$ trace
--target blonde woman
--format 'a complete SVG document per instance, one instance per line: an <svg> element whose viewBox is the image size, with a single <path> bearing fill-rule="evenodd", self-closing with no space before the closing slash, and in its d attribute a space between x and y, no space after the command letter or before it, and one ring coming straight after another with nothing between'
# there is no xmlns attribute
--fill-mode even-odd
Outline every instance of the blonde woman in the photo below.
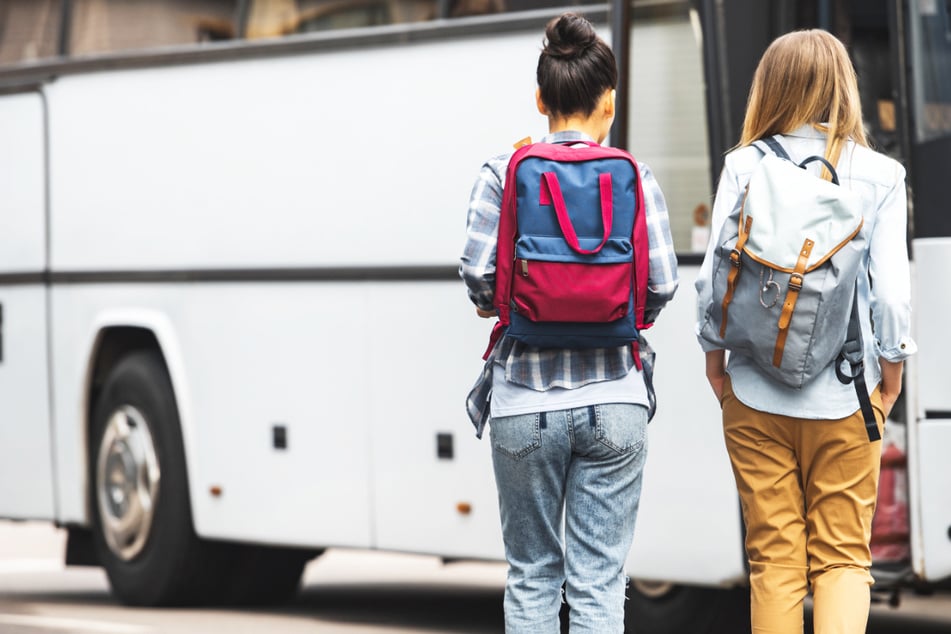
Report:
<svg viewBox="0 0 951 634"><path fill-rule="evenodd" d="M700 339L706 354L706 375L721 405L725 438L735 476L747 530L746 548L750 569L753 634L803 632L803 601L810 589L814 598L813 628L817 634L866 632L872 580L869 542L878 484L881 442L869 442L853 386L838 382L833 365L800 389L789 388L764 375L741 353L726 354ZM880 431L900 392L903 361L917 349L910 336L910 284L906 242L906 198L903 168L895 161L869 149L864 132L855 73L844 45L826 31L812 30L787 34L774 41L763 55L754 77L740 143L726 158L714 205L713 227L722 226L763 155L752 143L775 134L795 161L814 155L823 156L835 167L842 185L859 194L863 202L865 249L858 289L859 309L865 347L866 383L876 387L871 397ZM716 240L710 242L697 284L699 307L707 306L712 292L708 284ZM831 175L821 167L824 179Z"/></svg>

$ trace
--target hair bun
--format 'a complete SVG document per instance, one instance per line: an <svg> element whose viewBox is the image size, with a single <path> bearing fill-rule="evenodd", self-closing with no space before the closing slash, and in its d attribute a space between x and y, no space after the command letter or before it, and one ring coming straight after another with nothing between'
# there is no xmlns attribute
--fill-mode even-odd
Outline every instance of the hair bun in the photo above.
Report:
<svg viewBox="0 0 951 634"><path fill-rule="evenodd" d="M543 53L556 58L574 58L593 46L598 40L597 34L590 22L582 16L572 13L567 13L549 23L546 29L546 41Z"/></svg>

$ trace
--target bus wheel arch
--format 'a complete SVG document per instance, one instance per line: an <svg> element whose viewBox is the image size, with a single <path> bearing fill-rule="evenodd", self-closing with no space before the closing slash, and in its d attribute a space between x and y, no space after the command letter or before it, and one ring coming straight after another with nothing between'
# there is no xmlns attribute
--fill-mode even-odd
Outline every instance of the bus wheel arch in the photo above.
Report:
<svg viewBox="0 0 951 634"><path fill-rule="evenodd" d="M152 350L164 358L161 345L154 332L149 328L134 326L112 326L101 329L97 335L90 357L90 362L87 403L87 423L91 427L93 411L98 397L108 376L117 363L129 353L141 350Z"/></svg>

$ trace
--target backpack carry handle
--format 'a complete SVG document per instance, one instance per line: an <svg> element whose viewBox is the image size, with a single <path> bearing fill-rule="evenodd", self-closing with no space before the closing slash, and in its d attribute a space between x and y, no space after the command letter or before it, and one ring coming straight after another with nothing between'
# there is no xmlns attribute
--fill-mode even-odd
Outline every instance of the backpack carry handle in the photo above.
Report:
<svg viewBox="0 0 951 634"><path fill-rule="evenodd" d="M804 168L809 163L816 161L821 162L831 174L831 180L835 185L839 185L839 179L836 171L829 161L824 158L817 155L813 155L803 160L799 165L800 168Z"/></svg>
<svg viewBox="0 0 951 634"><path fill-rule="evenodd" d="M781 158L789 161L795 163L779 142L776 136L764 138L754 143L754 145L761 142L767 146L776 155ZM837 173L833 166L823 157L817 155L813 155L798 163L798 167L805 169L806 165L812 162L817 161L821 162L831 174L832 182L836 185L840 185Z"/></svg>
<svg viewBox="0 0 951 634"><path fill-rule="evenodd" d="M593 249L583 249L580 245L576 232L571 222L557 176L554 172L543 172L542 177L542 192L547 192L554 208L559 226L569 246L577 253L587 255L598 253L606 243L611 233L613 221L613 211L612 182L610 173L603 173L599 175L599 183L603 232L603 236L599 245Z"/></svg>

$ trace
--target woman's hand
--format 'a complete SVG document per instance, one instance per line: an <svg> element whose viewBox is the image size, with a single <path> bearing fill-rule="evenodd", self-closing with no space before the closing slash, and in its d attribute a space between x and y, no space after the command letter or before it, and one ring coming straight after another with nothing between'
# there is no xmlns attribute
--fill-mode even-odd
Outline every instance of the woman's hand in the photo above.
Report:
<svg viewBox="0 0 951 634"><path fill-rule="evenodd" d="M488 311L477 307L476 309L478 317L487 318L492 318L497 316L497 312L495 309Z"/></svg>
<svg viewBox="0 0 951 634"><path fill-rule="evenodd" d="M886 418L888 417L900 394L901 390L903 366L903 362L890 362L880 358L879 360L882 372L882 379L880 389L880 394Z"/></svg>
<svg viewBox="0 0 951 634"><path fill-rule="evenodd" d="M886 419L889 416L898 398L898 394L889 394L882 391L880 394L881 399Z"/></svg>

